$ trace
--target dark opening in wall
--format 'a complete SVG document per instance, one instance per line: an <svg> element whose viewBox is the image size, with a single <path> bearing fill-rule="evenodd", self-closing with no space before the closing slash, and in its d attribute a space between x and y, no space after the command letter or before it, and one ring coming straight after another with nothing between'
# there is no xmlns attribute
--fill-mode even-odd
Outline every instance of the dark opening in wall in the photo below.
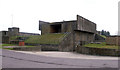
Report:
<svg viewBox="0 0 120 70"><path fill-rule="evenodd" d="M60 33L61 31L61 24L57 24L55 25L51 25L50 28L50 33Z"/></svg>

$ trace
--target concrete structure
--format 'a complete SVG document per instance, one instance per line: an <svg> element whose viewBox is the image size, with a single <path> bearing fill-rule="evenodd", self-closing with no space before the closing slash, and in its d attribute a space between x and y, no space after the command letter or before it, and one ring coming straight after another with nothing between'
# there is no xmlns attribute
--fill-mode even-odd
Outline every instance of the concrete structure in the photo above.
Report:
<svg viewBox="0 0 120 70"><path fill-rule="evenodd" d="M1 35L2 39L2 43L9 43L9 40L8 31L2 31L0 32L2 36Z"/></svg>
<svg viewBox="0 0 120 70"><path fill-rule="evenodd" d="M96 55L109 56L116 56L116 57L120 56L120 50L118 49L102 48L92 47L86 47L80 46L76 48L76 52L79 53L90 55Z"/></svg>
<svg viewBox="0 0 120 70"><path fill-rule="evenodd" d="M106 44L111 45L116 45L120 46L120 36L116 36L118 35L114 36L108 36L106 39Z"/></svg>
<svg viewBox="0 0 120 70"><path fill-rule="evenodd" d="M39 30L41 30L41 35L52 33L67 33L66 38L65 36L63 40L59 45L59 50L62 51L74 51L76 46L78 45L82 45L88 43L93 42L95 37L96 31L96 24L87 19L82 17L82 16L77 15L77 20L69 21L56 22L48 23L50 22L39 21Z"/></svg>
<svg viewBox="0 0 120 70"><path fill-rule="evenodd" d="M10 37L15 36L26 36L35 35L39 35L41 34L32 33L20 32L19 33L19 28L17 27L11 27L13 28L8 28L8 31L0 31L2 34L2 43L10 43Z"/></svg>
<svg viewBox="0 0 120 70"><path fill-rule="evenodd" d="M96 33L100 35L101 35L101 31L97 31Z"/></svg>
<svg viewBox="0 0 120 70"><path fill-rule="evenodd" d="M8 36L10 37L14 36L18 36L19 34L19 28L15 27L11 27L13 28L8 28Z"/></svg>

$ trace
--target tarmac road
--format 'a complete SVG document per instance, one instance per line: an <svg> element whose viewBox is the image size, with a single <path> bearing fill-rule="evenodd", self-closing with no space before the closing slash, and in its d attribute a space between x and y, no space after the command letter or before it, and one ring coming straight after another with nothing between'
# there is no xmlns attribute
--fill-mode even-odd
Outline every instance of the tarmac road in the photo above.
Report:
<svg viewBox="0 0 120 70"><path fill-rule="evenodd" d="M30 54L26 53L17 52L9 50L2 50L2 55L1 54L0 56L2 56L2 64L2 68L118 68L118 60L101 60L99 59L100 60L96 59L84 59L68 58L64 58L54 57L39 55Z"/></svg>

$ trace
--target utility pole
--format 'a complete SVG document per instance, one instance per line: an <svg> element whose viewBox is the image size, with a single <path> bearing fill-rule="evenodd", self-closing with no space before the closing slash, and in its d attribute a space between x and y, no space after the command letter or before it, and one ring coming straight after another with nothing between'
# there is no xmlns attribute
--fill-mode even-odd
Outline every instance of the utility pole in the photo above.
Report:
<svg viewBox="0 0 120 70"><path fill-rule="evenodd" d="M13 28L13 14L11 15L12 19L11 25Z"/></svg>

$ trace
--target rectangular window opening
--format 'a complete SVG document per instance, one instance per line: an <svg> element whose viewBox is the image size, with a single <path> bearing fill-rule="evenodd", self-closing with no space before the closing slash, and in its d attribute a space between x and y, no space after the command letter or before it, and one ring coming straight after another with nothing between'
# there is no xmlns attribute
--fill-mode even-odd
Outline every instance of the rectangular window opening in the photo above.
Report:
<svg viewBox="0 0 120 70"><path fill-rule="evenodd" d="M54 24L56 25L51 25L50 28L50 33L61 33L61 24Z"/></svg>

